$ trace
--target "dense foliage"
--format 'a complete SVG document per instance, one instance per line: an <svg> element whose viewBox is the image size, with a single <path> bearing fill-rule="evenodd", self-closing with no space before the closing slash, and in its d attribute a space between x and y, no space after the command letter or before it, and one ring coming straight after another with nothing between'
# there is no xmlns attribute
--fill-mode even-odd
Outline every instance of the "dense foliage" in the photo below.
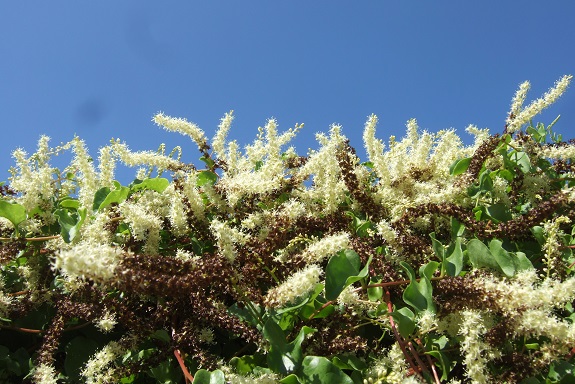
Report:
<svg viewBox="0 0 575 384"><path fill-rule="evenodd" d="M52 149L44 136L32 156L18 148L9 183L0 187L0 381L50 383L304 383L501 382L550 383L571 382L575 361L575 255L575 141L566 142L548 126L531 123L531 119L563 93L572 77L567 75L541 98L524 107L529 83L520 85L504 129L492 135L487 129L467 128L476 140L466 147L452 129L435 133L421 132L413 119L407 123L407 135L399 141L392 137L387 145L375 137L377 117L369 116L363 136L369 160L361 163L338 125L318 136L319 149L301 157L287 145L302 126L278 134L276 122L271 119L245 151L225 139L233 118L231 112L224 117L211 143L195 124L158 114L153 118L158 124L191 137L198 146L205 169L181 161L179 147L166 156L163 145L157 152L132 152L119 139L100 149L98 161L93 161L80 138ZM141 168L128 186L113 179L117 161ZM74 154L69 166L62 170L50 166L51 157L67 151Z"/></svg>

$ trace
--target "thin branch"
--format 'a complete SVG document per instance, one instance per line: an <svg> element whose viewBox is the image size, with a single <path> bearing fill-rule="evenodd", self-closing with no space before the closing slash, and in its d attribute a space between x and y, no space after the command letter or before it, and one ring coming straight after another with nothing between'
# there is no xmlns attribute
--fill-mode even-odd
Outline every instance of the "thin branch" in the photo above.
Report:
<svg viewBox="0 0 575 384"><path fill-rule="evenodd" d="M38 237L28 238L21 239L27 242L37 242L46 241L59 238L61 236L59 235L55 235L51 236ZM0 241L4 241L19 240L19 238L12 238L0 237Z"/></svg>
<svg viewBox="0 0 575 384"><path fill-rule="evenodd" d="M406 360L414 372L414 374L421 378L423 381L423 377L421 376L419 367L417 365L406 350L404 340L398 331L392 316L388 315L394 336L399 345ZM393 306L390 297L390 293L387 289L386 294L386 300L388 308L389 313L393 312Z"/></svg>
<svg viewBox="0 0 575 384"><path fill-rule="evenodd" d="M174 349L174 354L177 360L184 375L186 384L191 383L189 384L193 383L194 378L190 373L185 365L184 361L181 356L180 352L178 349Z"/></svg>

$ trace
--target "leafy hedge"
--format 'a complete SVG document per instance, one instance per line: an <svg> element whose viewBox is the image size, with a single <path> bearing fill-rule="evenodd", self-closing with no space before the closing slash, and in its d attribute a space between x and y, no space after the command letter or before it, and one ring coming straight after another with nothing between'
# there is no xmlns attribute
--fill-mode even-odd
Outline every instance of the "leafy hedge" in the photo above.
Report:
<svg viewBox="0 0 575 384"><path fill-rule="evenodd" d="M233 116L226 113L211 143L195 124L158 114L155 123L190 137L198 145L204 169L181 161L179 147L166 155L164 145L156 152L133 152L118 139L101 149L96 163L79 138L53 148L43 136L34 155L17 149L9 183L0 186L0 378L1 382L74 383L316 383L487 382L564 383L573 381L575 346L575 255L575 141L565 141L549 126L531 123L531 119L563 93L572 77L565 76L541 98L524 107L529 83L521 84L502 133L471 127L466 130L476 138L466 147L454 131L421 132L414 120L408 121L406 137L384 143L375 136L377 117L368 117L363 136L369 160L361 163L338 125L317 136L320 148L301 157L288 144L301 125L278 134L276 121L270 119L251 145L240 151L235 141L225 141ZM134 181L125 186L113 178L119 160L129 166L141 166ZM50 158L68 151L73 155L69 166L61 170L50 166Z"/></svg>

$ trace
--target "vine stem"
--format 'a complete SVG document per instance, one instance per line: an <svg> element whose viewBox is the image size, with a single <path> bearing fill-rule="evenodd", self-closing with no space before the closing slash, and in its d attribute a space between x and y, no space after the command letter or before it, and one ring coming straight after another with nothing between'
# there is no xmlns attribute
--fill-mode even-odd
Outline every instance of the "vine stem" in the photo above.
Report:
<svg viewBox="0 0 575 384"><path fill-rule="evenodd" d="M397 280L399 281L385 282L372 284L360 287L353 289L353 292L358 292L362 290L365 290L369 288L386 287L409 284L412 281L408 280ZM307 320L311 320L324 309L335 302L337 300L330 300L324 304L311 315ZM436 281L443 280L446 276L441 276L437 277L432 277L429 281ZM415 281L419 282L422 279L416 279Z"/></svg>
<svg viewBox="0 0 575 384"><path fill-rule="evenodd" d="M405 346L405 343L398 331L392 316L389 315L390 324L395 338L399 345L404 355L404 356L411 368L418 377L423 380L423 377L421 376L420 369L410 356ZM386 290L386 300L388 308L389 313L393 312L393 305L391 301L390 294L389 290Z"/></svg>
<svg viewBox="0 0 575 384"><path fill-rule="evenodd" d="M426 353L426 357L429 365L433 373L433 375L436 384L440 384L441 382L437 373L437 371L435 365L434 365L430 355ZM420 339L418 339L420 338L416 339L416 343L421 347L423 348L424 347Z"/></svg>
<svg viewBox="0 0 575 384"><path fill-rule="evenodd" d="M1 325L0 323L0 329L12 330L18 332L25 333L40 334L46 331L46 330L33 329L11 326ZM88 322L81 324L64 329L62 332L68 332L79 329L83 328L93 323L91 322Z"/></svg>
<svg viewBox="0 0 575 384"><path fill-rule="evenodd" d="M354 289L353 291L356 292L367 289L371 288L375 288L382 287L382 288L408 284L412 281L410 280L399 280L397 281L385 282L370 284L363 287L359 287ZM438 276L436 277L432 277L431 276L430 281L437 281L442 280L446 278L446 276ZM414 280L418 282L422 279L420 278L416 279Z"/></svg>
<svg viewBox="0 0 575 384"><path fill-rule="evenodd" d="M38 237L30 238L26 238L22 239L25 240L27 242L38 242L50 240L59 238L61 236L59 235L55 235L51 236ZM17 238L12 238L0 237L0 241L4 241L17 240Z"/></svg>
<svg viewBox="0 0 575 384"><path fill-rule="evenodd" d="M185 365L184 360L182 359L180 351L178 349L174 349L174 354L177 360L184 375L186 384L191 383L189 384L193 383L194 379L194 378L190 373Z"/></svg>

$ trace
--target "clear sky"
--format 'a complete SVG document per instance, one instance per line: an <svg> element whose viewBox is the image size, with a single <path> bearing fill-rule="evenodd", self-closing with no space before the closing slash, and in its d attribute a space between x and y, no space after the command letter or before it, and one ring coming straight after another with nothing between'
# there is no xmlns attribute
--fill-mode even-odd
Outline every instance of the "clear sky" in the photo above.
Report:
<svg viewBox="0 0 575 384"><path fill-rule="evenodd" d="M564 74L575 74L575 0L388 1L297 1L149 1L145 0L55 1L0 1L0 180L7 180L12 150L21 146L31 154L41 133L51 137L54 146L77 135L84 138L93 155L114 136L123 139L133 150L156 149L160 143L183 146L184 161L198 161L197 147L183 136L161 130L150 120L157 111L197 123L211 138L223 114L233 108L236 118L229 137L244 145L250 143L268 118L276 117L281 131L303 122L305 126L294 143L301 155L317 146L313 135L337 122L363 157L362 129L367 116L373 112L380 117L379 137L386 140L391 135L403 136L407 119L416 118L421 128L432 132L451 127L469 139L464 130L470 123L501 133L512 96L521 82L529 79L533 85L528 100L539 97ZM563 115L556 129L567 138L575 137L575 84L542 119L548 123L558 114ZM119 175L123 181L130 181L134 172Z"/></svg>

